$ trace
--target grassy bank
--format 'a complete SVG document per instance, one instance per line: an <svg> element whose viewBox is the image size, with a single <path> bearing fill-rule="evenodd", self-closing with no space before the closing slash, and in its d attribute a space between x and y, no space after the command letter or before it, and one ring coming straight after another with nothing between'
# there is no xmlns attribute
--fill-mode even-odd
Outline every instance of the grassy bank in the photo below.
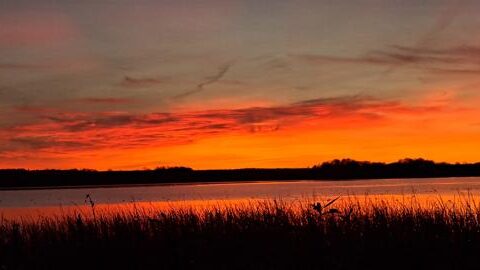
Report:
<svg viewBox="0 0 480 270"><path fill-rule="evenodd" d="M53 218L43 218L33 221L0 220L0 269L414 269L418 268L439 269L478 269L480 261L480 207L471 197L453 202L445 202L439 199L433 204L422 206L411 199L407 202L393 201L362 202L352 199L339 200L325 208L326 200L314 208L310 202L285 203L277 201L266 201L234 206L187 209L150 210L140 209L105 215L98 213L94 215L72 215Z"/></svg>

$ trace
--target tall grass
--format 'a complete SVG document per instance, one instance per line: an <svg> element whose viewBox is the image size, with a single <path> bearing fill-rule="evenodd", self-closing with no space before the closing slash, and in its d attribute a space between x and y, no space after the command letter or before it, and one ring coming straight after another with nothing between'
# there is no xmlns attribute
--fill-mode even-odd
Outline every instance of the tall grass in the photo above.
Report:
<svg viewBox="0 0 480 270"><path fill-rule="evenodd" d="M422 204L413 200L376 200L351 198L343 198L325 207L328 203L320 201L320 208L311 201L289 202L278 200L259 201L236 205L207 207L202 209L187 208L165 209L160 210L139 208L113 213L97 213L94 217L81 214L42 218L26 221L0 219L0 269L420 269L480 269L480 204L468 196L454 201L444 201L440 197L432 203Z"/></svg>

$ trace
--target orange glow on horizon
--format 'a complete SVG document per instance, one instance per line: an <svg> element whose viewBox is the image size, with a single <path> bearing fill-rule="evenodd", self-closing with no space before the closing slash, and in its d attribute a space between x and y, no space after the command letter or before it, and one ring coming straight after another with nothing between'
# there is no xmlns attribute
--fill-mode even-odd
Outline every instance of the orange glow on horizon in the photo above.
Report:
<svg viewBox="0 0 480 270"><path fill-rule="evenodd" d="M147 115L138 120L131 117L113 115L115 121L137 121L127 125L99 128L86 126L75 132L76 141L68 142L80 146L68 151L62 150L63 144L44 152L41 159L35 160L35 153L30 158L29 168L90 168L102 170L115 169L133 169L154 168L158 166L187 166L197 169L257 167L307 167L336 158L392 162L405 157L422 157L436 161L457 162L474 162L480 159L477 149L480 149L480 125L475 125L480 113L478 109L465 107L428 105L415 107L389 102L377 102L357 103L351 105L327 104L312 105L304 104L287 107L255 107L247 109L193 112L170 116ZM65 122L38 124L24 127L21 131L30 136L37 135L48 129L57 133L48 133L61 138L69 138L73 134L63 126L67 120L76 125L84 123L75 119L84 116L65 115ZM21 153L11 153L13 162L1 165L3 167L22 167ZM91 142L93 137L100 147L83 149L81 144L85 141ZM148 140L149 136L153 136L167 134L172 139ZM189 122L193 125L199 121L211 121L199 128L188 128ZM244 125L238 121L248 121L251 117L259 119ZM169 123L168 117L182 118ZM148 120L155 124L147 126ZM162 121L167 121L167 125L162 125Z"/></svg>

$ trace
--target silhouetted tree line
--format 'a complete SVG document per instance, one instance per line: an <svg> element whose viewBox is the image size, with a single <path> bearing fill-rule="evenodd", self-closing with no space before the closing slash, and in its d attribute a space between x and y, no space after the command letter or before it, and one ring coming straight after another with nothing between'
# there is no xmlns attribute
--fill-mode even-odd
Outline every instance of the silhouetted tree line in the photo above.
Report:
<svg viewBox="0 0 480 270"><path fill-rule="evenodd" d="M289 180L338 180L361 179L396 178L456 177L480 176L480 163L436 163L432 161L423 159L404 159L391 163L386 163L362 161L357 161L349 159L337 159L307 168L247 169L213 170L196 170L186 167L159 167L153 170L111 171L99 171L88 169L52 170L0 169L0 189L21 188L74 186L133 185L202 182Z"/></svg>

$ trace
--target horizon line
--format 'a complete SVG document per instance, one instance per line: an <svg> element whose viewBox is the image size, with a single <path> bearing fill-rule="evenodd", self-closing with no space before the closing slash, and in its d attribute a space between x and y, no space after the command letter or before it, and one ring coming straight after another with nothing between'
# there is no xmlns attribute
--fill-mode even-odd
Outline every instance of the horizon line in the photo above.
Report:
<svg viewBox="0 0 480 270"><path fill-rule="evenodd" d="M197 169L192 167L180 165L172 166L166 166L160 165L153 168L148 167L127 169L106 169L80 168L69 168L65 169L55 168L40 168L36 169L28 168L14 168L10 167L0 168L0 171L14 170L35 171L81 171L104 172L120 172L143 171L168 170L179 169L187 169L193 171L213 171L244 170L271 170L282 169L286 170L303 169L313 169L317 166L337 161L349 161L359 163L381 164L386 165L405 162L408 161L416 161L433 162L434 165L476 165L480 164L480 160L473 162L462 162L458 161L454 162L438 161L419 157L417 158L410 158L403 158L390 162L381 161L363 160L358 160L350 158L339 158L328 160L306 167L242 167L220 168Z"/></svg>

